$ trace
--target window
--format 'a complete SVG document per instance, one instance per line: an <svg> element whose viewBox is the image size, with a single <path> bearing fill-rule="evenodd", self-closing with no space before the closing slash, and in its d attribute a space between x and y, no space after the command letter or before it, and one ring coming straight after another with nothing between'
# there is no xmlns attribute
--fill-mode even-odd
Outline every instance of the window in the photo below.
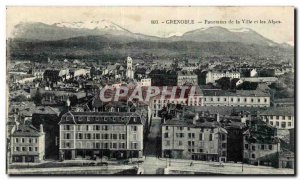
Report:
<svg viewBox="0 0 300 180"><path fill-rule="evenodd" d="M203 149L199 149L199 152L202 153L203 151Z"/></svg>
<svg viewBox="0 0 300 180"><path fill-rule="evenodd" d="M91 139L91 135L92 134L89 133L85 134L85 139Z"/></svg>
<svg viewBox="0 0 300 180"><path fill-rule="evenodd" d="M282 116L282 120L285 120L285 116Z"/></svg>
<svg viewBox="0 0 300 180"><path fill-rule="evenodd" d="M64 135L64 139L70 139L70 133L65 133Z"/></svg>
<svg viewBox="0 0 300 180"><path fill-rule="evenodd" d="M213 139L213 134L209 134L209 141L212 141Z"/></svg>
<svg viewBox="0 0 300 180"><path fill-rule="evenodd" d="M279 116L276 116L276 119L279 120Z"/></svg>
<svg viewBox="0 0 300 180"><path fill-rule="evenodd" d="M168 138L169 136L169 134L168 133L164 133L164 138Z"/></svg>
<svg viewBox="0 0 300 180"><path fill-rule="evenodd" d="M133 140L137 140L137 134L133 134Z"/></svg>
<svg viewBox="0 0 300 180"><path fill-rule="evenodd" d="M270 116L270 119L273 119L273 116Z"/></svg>
<svg viewBox="0 0 300 180"><path fill-rule="evenodd" d="M195 138L195 134L193 133L188 133L188 137L191 138Z"/></svg>
<svg viewBox="0 0 300 180"><path fill-rule="evenodd" d="M251 100L252 104L254 101L252 97Z"/></svg>
<svg viewBox="0 0 300 180"><path fill-rule="evenodd" d="M168 140L166 141L164 142L166 142L166 146L169 146L170 145L170 141Z"/></svg>
<svg viewBox="0 0 300 180"><path fill-rule="evenodd" d="M267 102L267 99L265 97L264 102Z"/></svg>
<svg viewBox="0 0 300 180"><path fill-rule="evenodd" d="M70 130L70 125L64 125L64 130Z"/></svg>
<svg viewBox="0 0 300 180"><path fill-rule="evenodd" d="M26 147L22 147L22 151L26 151Z"/></svg>
<svg viewBox="0 0 300 180"><path fill-rule="evenodd" d="M273 125L273 121L270 121L270 125L274 126Z"/></svg>
<svg viewBox="0 0 300 180"><path fill-rule="evenodd" d="M231 98L231 102L233 102L233 98Z"/></svg>
<svg viewBox="0 0 300 180"><path fill-rule="evenodd" d="M254 144L252 147L253 152L254 151L255 151L256 148Z"/></svg>
<svg viewBox="0 0 300 180"><path fill-rule="evenodd" d="M258 103L260 103L260 98L258 98Z"/></svg>
<svg viewBox="0 0 300 180"><path fill-rule="evenodd" d="M244 98L244 102L247 102L247 98Z"/></svg>
<svg viewBox="0 0 300 180"><path fill-rule="evenodd" d="M125 143L119 143L119 148L124 149L125 147Z"/></svg>
<svg viewBox="0 0 300 180"><path fill-rule="evenodd" d="M112 148L116 149L117 147L117 143L112 143Z"/></svg>
<svg viewBox="0 0 300 180"><path fill-rule="evenodd" d="M29 143L32 143L32 138L30 138L28 139Z"/></svg>
<svg viewBox="0 0 300 180"><path fill-rule="evenodd" d="M252 154L251 157L254 158L255 158L255 154Z"/></svg>
<svg viewBox="0 0 300 180"><path fill-rule="evenodd" d="M226 140L226 135L225 134L221 134L221 137L222 141Z"/></svg>
<svg viewBox="0 0 300 180"><path fill-rule="evenodd" d="M288 119L291 120L291 116L288 116Z"/></svg>
<svg viewBox="0 0 300 180"><path fill-rule="evenodd" d="M181 146L182 146L182 141L178 141L178 145Z"/></svg>
<svg viewBox="0 0 300 180"><path fill-rule="evenodd" d="M25 141L25 139L24 138L21 139L22 141L23 144Z"/></svg>
<svg viewBox="0 0 300 180"><path fill-rule="evenodd" d="M262 143L261 148L263 151L265 148L265 147Z"/></svg>
<svg viewBox="0 0 300 180"><path fill-rule="evenodd" d="M236 99L239 101L237 102L240 102L240 98Z"/></svg>
<svg viewBox="0 0 300 180"><path fill-rule="evenodd" d="M35 147L35 151L38 151L38 147Z"/></svg>
<svg viewBox="0 0 300 180"><path fill-rule="evenodd" d="M272 150L273 148L273 146L271 145L269 145L269 150Z"/></svg>
<svg viewBox="0 0 300 180"><path fill-rule="evenodd" d="M28 150L31 151L33 150L32 147L28 147Z"/></svg>
<svg viewBox="0 0 300 180"><path fill-rule="evenodd" d="M217 101L220 101L220 98L217 98Z"/></svg>
<svg viewBox="0 0 300 180"><path fill-rule="evenodd" d="M291 122L288 122L288 127L291 127Z"/></svg>
<svg viewBox="0 0 300 180"><path fill-rule="evenodd" d="M248 144L245 144L245 149L248 149L249 148Z"/></svg>
<svg viewBox="0 0 300 180"><path fill-rule="evenodd" d="M226 151L222 151L222 156L226 156Z"/></svg>
<svg viewBox="0 0 300 180"><path fill-rule="evenodd" d="M78 133L78 139L83 139L83 134L82 133Z"/></svg>
<svg viewBox="0 0 300 180"><path fill-rule="evenodd" d="M200 133L199 136L199 140L202 141L203 141L203 133Z"/></svg>
<svg viewBox="0 0 300 180"><path fill-rule="evenodd" d="M213 98L211 98L211 101L213 101Z"/></svg>
<svg viewBox="0 0 300 180"><path fill-rule="evenodd" d="M137 131L137 126L131 126L131 131Z"/></svg>
<svg viewBox="0 0 300 180"><path fill-rule="evenodd" d="M286 122L281 122L281 126L282 128L286 128Z"/></svg>
<svg viewBox="0 0 300 180"><path fill-rule="evenodd" d="M19 139L17 138L15 138L15 142L18 143L19 141Z"/></svg>
<svg viewBox="0 0 300 180"><path fill-rule="evenodd" d="M119 134L119 139L124 140L125 140L125 134Z"/></svg>
<svg viewBox="0 0 300 180"><path fill-rule="evenodd" d="M226 143L222 143L222 148L226 148Z"/></svg>
<svg viewBox="0 0 300 180"><path fill-rule="evenodd" d="M20 147L16 147L16 151L20 151Z"/></svg>
<svg viewBox="0 0 300 180"><path fill-rule="evenodd" d="M165 130L168 130L168 126L167 127L166 125Z"/></svg>
<svg viewBox="0 0 300 180"><path fill-rule="evenodd" d="M280 122L276 121L276 126L279 127L279 123Z"/></svg>
<svg viewBox="0 0 300 180"><path fill-rule="evenodd" d="M117 137L117 134L111 134L111 139L115 139L116 141Z"/></svg>

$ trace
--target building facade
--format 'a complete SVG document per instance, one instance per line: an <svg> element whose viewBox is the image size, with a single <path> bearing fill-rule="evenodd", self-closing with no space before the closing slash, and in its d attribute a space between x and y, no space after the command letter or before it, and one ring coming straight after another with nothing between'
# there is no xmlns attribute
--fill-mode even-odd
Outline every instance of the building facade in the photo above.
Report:
<svg viewBox="0 0 300 180"><path fill-rule="evenodd" d="M10 146L10 153L11 161L9 162L16 163L36 163L40 162L44 159L45 151L45 133L43 132L43 128L42 124L40 127L40 131L30 125L16 125L12 130Z"/></svg>
<svg viewBox="0 0 300 180"><path fill-rule="evenodd" d="M182 71L178 72L177 80L177 84L178 86L189 85L198 85L198 76L194 73L190 71Z"/></svg>
<svg viewBox="0 0 300 180"><path fill-rule="evenodd" d="M67 159L86 158L100 158L104 156L111 158L115 158L122 159L132 157L143 157L143 125L141 117L138 114L129 112L115 112L111 113L107 112L68 112L63 115L59 124L60 128L60 144L59 142L60 156L61 160Z"/></svg>
<svg viewBox="0 0 300 180"><path fill-rule="evenodd" d="M162 125L162 156L169 158L180 158L197 160L212 161L222 161L226 162L227 152L227 131L219 125L217 121L211 122L198 122L201 118L201 116L199 120L199 115L196 115L192 121L183 120L179 119L173 119L168 121Z"/></svg>
<svg viewBox="0 0 300 180"><path fill-rule="evenodd" d="M223 77L228 77L232 79L235 78L240 78L240 73L236 71L231 71L228 70L223 72L214 71L216 72L210 71L208 71L206 75L206 84L209 83L215 83L215 81L222 78Z"/></svg>
<svg viewBox="0 0 300 180"><path fill-rule="evenodd" d="M275 128L270 126L264 122L260 120L255 121L257 122L251 122L251 124L248 130L246 130L243 134L243 144L244 148L243 153L243 158L244 162L255 165L262 165L278 167L278 162L279 154L281 150L279 138L278 140L277 136L277 132Z"/></svg>
<svg viewBox="0 0 300 180"><path fill-rule="evenodd" d="M273 126L279 129L293 129L294 127L294 107L272 107L274 108L270 108L265 111L261 112L260 115L264 121L265 121L272 126Z"/></svg>
<svg viewBox="0 0 300 180"><path fill-rule="evenodd" d="M238 90L235 92L226 91L222 90L202 90L203 94L203 106L218 106L249 107L270 107L270 94L265 92L253 90Z"/></svg>

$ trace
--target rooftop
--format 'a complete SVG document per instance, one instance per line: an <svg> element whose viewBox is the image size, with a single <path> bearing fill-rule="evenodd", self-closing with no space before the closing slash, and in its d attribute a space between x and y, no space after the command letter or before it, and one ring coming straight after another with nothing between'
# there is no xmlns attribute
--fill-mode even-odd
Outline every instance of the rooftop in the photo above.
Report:
<svg viewBox="0 0 300 180"><path fill-rule="evenodd" d="M143 124L144 120L138 113L132 112L71 112L69 111L63 115L59 124L110 124Z"/></svg>

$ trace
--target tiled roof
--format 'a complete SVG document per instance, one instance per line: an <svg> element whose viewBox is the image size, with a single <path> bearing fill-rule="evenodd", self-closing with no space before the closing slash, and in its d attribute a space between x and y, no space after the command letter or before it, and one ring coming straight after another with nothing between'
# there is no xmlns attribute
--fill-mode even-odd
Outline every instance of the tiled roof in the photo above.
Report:
<svg viewBox="0 0 300 180"><path fill-rule="evenodd" d="M267 97L271 96L267 93L262 91L252 90L237 90L236 92L221 90L205 90L204 88L203 92L204 96L229 96L246 97Z"/></svg>
<svg viewBox="0 0 300 180"><path fill-rule="evenodd" d="M63 115L59 124L110 124L143 124L144 120L138 113L132 112L71 112L69 111Z"/></svg>
<svg viewBox="0 0 300 180"><path fill-rule="evenodd" d="M284 115L285 116L294 116L294 107L272 107L270 108L269 108L266 110L260 113L260 115L269 115L278 116L276 115L280 116Z"/></svg>
<svg viewBox="0 0 300 180"><path fill-rule="evenodd" d="M30 125L18 125L18 126L14 132L13 132L12 136L15 137L38 137L40 136L40 132L34 127Z"/></svg>

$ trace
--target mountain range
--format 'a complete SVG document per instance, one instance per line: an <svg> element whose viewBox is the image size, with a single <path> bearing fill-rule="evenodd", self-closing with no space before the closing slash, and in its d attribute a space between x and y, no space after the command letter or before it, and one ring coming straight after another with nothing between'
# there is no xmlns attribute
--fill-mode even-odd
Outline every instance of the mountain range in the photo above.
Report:
<svg viewBox="0 0 300 180"><path fill-rule="evenodd" d="M165 55L165 53L176 54L189 54L197 56L194 51L202 51L201 53L209 55L228 55L232 54L238 56L250 55L251 56L286 56L293 56L293 46L286 44L280 44L264 37L250 28L228 29L219 26L206 28L202 28L187 32L182 34L178 33L165 37L150 36L138 33L134 33L108 20L102 20L100 21L72 22L63 22L51 24L51 25L39 22L25 23L21 23L15 26L12 36L8 38L9 55L20 58L20 55L28 54L26 57L30 57L30 53L35 54L41 53L59 55L63 55L63 52L70 54L74 53L82 55L88 52L93 54L98 50L97 54L102 53L111 55L115 52L121 55L125 54L136 54L140 55L147 52L158 56Z"/></svg>

